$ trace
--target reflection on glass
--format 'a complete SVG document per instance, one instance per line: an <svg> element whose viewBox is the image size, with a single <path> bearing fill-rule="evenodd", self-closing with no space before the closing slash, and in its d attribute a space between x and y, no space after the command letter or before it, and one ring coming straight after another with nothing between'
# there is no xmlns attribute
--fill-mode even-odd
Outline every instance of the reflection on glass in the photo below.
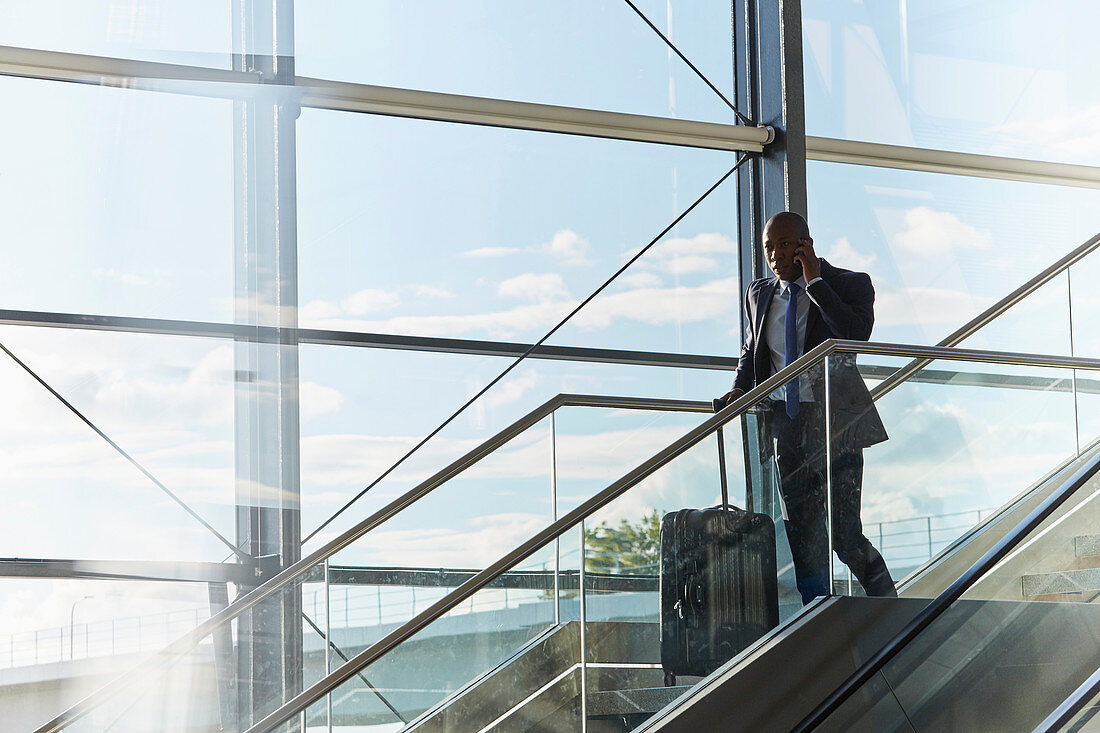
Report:
<svg viewBox="0 0 1100 733"><path fill-rule="evenodd" d="M1073 350L1070 335L1071 323L1066 273L1062 273L1020 301L968 338L959 343L959 347L1025 353L1034 353L1071 356Z"/></svg>
<svg viewBox="0 0 1100 733"><path fill-rule="evenodd" d="M37 0L31 3L9 3L0 32L0 45L123 58L222 68L229 68L232 37L232 2L228 0L131 0L121 3L116 0Z"/></svg>
<svg viewBox="0 0 1100 733"><path fill-rule="evenodd" d="M996 509L1022 494L1076 453L1073 393L1069 370L938 360L925 367L875 402L890 439L867 450L862 505L863 532L879 547L894 577L900 581L993 514ZM859 369L868 377L890 374L908 360L873 356L858 356ZM919 583L910 592L933 593ZM873 393L878 380L871 380Z"/></svg>
<svg viewBox="0 0 1100 733"><path fill-rule="evenodd" d="M410 4L388 0L342 0L328 3L299 3L294 10L297 72L303 75L379 85L706 121L733 122L733 113L625 3L594 3L576 0L528 4L494 0L470 0L459 5L441 0ZM732 96L730 5L719 0L639 0L637 5L727 97Z"/></svg>
<svg viewBox="0 0 1100 733"><path fill-rule="evenodd" d="M1100 311L1100 293L1091 285L1100 279L1100 251L1095 251L1069 268L1067 279L1071 297L1070 301L1072 313L1074 355L1086 358L1100 358L1100 324L1090 315Z"/></svg>
<svg viewBox="0 0 1100 733"><path fill-rule="evenodd" d="M814 236L815 250L829 261L870 273L876 291L874 340L895 343L935 344L1096 233L1097 225L1090 213L1100 205L1100 193L1092 190L827 163L808 163L809 220ZM1028 350L1066 354L1064 283L1048 285L1019 306L1010 319L1026 329L1012 335L993 325L990 344L994 348L1006 346L1011 337ZM972 343L980 344L980 333Z"/></svg>
<svg viewBox="0 0 1100 733"><path fill-rule="evenodd" d="M232 100L6 77L0 77L0 94L11 111L0 124L2 138L22 142L5 147L5 175L0 176L0 201L5 202L5 258L0 280L4 308L130 316L229 321L233 319L233 205Z"/></svg>
<svg viewBox="0 0 1100 733"><path fill-rule="evenodd" d="M231 345L216 340L40 328L5 327L0 330L0 341L66 400L231 543L233 535L233 381ZM5 416L0 428L0 490L9 508L0 521L0 556L103 560L222 561L231 550L7 355L0 355L0 376Z"/></svg>
<svg viewBox="0 0 1100 733"><path fill-rule="evenodd" d="M965 3L943 0L891 3L838 3L827 0L808 0L802 4L807 126L810 135L1094 165L1100 161L1095 125L1100 104L1100 86L1091 70L1091 30L1100 20L1100 8L1088 0L1063 0L1038 13L1027 0L983 0Z"/></svg>

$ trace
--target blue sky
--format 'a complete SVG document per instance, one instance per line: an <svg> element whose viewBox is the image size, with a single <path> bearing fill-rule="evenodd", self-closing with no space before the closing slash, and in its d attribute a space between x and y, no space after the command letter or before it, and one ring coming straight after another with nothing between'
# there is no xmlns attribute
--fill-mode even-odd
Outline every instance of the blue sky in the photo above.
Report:
<svg viewBox="0 0 1100 733"><path fill-rule="evenodd" d="M298 199L301 323L310 327L533 341L734 164L728 153L304 109L298 124ZM0 92L14 113L1 120L0 202L7 266L0 269L0 307L223 321L233 319L232 107L224 100L0 78ZM1084 71L1081 15L1070 25L1061 13L1095 13L1089 3L1057 3L1037 21L1023 2L944 4L805 2L806 113L811 134L1089 163L1100 158L1097 83ZM303 75L691 119L730 121L730 111L621 3L456 3L304 2L296 10L297 69ZM836 264L871 272L878 292L876 340L933 343L1095 231L1096 191L810 162L810 219L819 251ZM228 535L232 535L232 353L227 344L209 340L4 327L0 337ZM219 546L9 364L4 366L9 432L1 455L0 490L11 499L2 556L150 557L220 559ZM326 347L301 348L304 526L311 529L504 366L498 359ZM868 521L998 504L1065 453L1064 404L1057 396L1010 396L1035 431L1028 434L985 393L913 388L883 408L895 441L869 455ZM717 354L739 350L733 180L715 193L552 343ZM1 2L0 44L222 66L231 50L227 3ZM725 390L730 377L714 372L533 361L524 365L352 515L357 517L560 391L706 399ZM422 560L484 562L545 519L541 438L531 435L527 446L483 483L467 482L425 509L444 539L419 538ZM576 484L589 491L684 430L685 420L631 415L579 419ZM727 2L651 2L640 5L726 93L731 84ZM26 628L60 623L74 594L98 593L83 606L90 616L161 606L162 595L125 597L60 585L23 594L0 609L6 624ZM972 346L1065 352L1066 334L1048 326L1064 317L1065 292L1056 284ZM930 492L923 478L945 458L933 450L893 479L887 470L910 428L933 419L957 432L972 468L953 485ZM1010 482L976 479L1005 433L1029 445ZM1100 354L1100 339L1081 325L1076 353ZM710 501L710 485L660 501ZM1096 309L1095 293L1074 289L1075 309ZM991 14L1000 19L980 33L963 32Z"/></svg>

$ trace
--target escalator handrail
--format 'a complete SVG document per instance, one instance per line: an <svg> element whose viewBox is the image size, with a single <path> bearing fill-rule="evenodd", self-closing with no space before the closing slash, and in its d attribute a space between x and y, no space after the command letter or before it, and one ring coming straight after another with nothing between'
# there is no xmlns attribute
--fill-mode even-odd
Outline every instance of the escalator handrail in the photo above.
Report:
<svg viewBox="0 0 1100 733"><path fill-rule="evenodd" d="M961 343L1070 267L1100 247L1100 233L1097 233L1036 275L939 342L938 347L954 347ZM878 384L872 391L872 396L876 399L884 395L906 380L910 376L924 368L930 361L923 359L915 359Z"/></svg>
<svg viewBox="0 0 1100 733"><path fill-rule="evenodd" d="M1011 552L1067 500L1100 471L1100 454L1090 459L1072 475L1062 487L1046 499L980 558L943 592L930 602L907 624L816 707L793 729L791 733L803 733L813 730L822 723L862 686L866 683L926 628L940 616L975 583Z"/></svg>
<svg viewBox="0 0 1100 733"><path fill-rule="evenodd" d="M377 660L457 606L512 567L594 512L598 510L701 441L730 421L746 412L791 380L837 353L852 353L915 357L961 361L1076 368L1100 371L1100 359L1091 359L938 347L928 347L840 340L827 340L687 433L622 477L546 527L412 618L294 697L247 730L246 733L267 733L336 688L360 670ZM1100 455L1095 464L1100 467Z"/></svg>

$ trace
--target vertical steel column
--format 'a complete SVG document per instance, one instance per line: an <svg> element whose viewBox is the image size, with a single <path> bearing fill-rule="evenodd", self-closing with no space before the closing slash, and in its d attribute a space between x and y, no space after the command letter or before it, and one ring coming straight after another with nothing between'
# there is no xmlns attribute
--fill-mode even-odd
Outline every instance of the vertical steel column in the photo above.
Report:
<svg viewBox="0 0 1100 733"><path fill-rule="evenodd" d="M260 73L261 81L248 98L234 102L235 212L235 316L237 323L263 328L292 329L297 327L297 255L296 248L295 121L300 111L293 94L293 0L233 0L234 69ZM281 338L266 343L241 341L235 344L236 395L235 399L237 542L255 561L257 583L300 558L298 355L296 342ZM286 590L240 618L238 656L238 713L241 725L253 723L302 689L301 590Z"/></svg>
<svg viewBox="0 0 1100 733"><path fill-rule="evenodd" d="M763 225L772 214L788 210L807 215L806 176L806 156L801 11L801 0L732 0L732 20L735 106L756 123L770 125L775 129L775 138L762 155L751 158L737 171L739 255L738 262L741 291L752 281L767 274L761 251ZM756 462L755 458L746 468L750 486L763 488L755 504L757 510L774 514L771 469ZM742 343L747 336L747 322L742 312ZM750 442L748 423L743 420L743 438ZM767 439L759 433L756 438Z"/></svg>
<svg viewBox="0 0 1100 733"><path fill-rule="evenodd" d="M236 662L234 655L231 625L225 625L213 634L214 663L217 682L221 727L225 730L238 730L237 707ZM211 616L227 607L229 601L228 584L212 582L207 585Z"/></svg>
<svg viewBox="0 0 1100 733"><path fill-rule="evenodd" d="M744 284L765 274L765 265L759 249L763 224L774 213L788 209L806 216L806 152L801 18L801 0L733 0L733 13L735 105L755 122L772 126L776 137L760 156L748 161L738 172L739 231L741 247L740 267Z"/></svg>

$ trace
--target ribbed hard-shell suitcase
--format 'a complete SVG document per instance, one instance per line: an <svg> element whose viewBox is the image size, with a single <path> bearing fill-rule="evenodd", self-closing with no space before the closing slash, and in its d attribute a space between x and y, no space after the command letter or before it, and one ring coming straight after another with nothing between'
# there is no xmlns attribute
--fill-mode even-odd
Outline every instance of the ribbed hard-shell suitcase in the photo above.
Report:
<svg viewBox="0 0 1100 733"><path fill-rule="evenodd" d="M667 685L674 685L676 675L706 676L779 623L774 523L768 515L752 512L750 491L748 510L743 510L729 504L721 430L718 437L723 505L706 509L686 509L664 515L660 530L661 659Z"/></svg>

